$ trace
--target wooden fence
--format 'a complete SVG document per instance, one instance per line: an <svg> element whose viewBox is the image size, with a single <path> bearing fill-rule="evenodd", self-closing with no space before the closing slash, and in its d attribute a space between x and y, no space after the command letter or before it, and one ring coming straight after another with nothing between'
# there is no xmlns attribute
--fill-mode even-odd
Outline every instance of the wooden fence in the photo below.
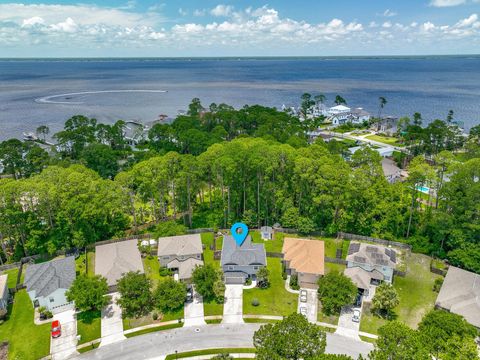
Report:
<svg viewBox="0 0 480 360"><path fill-rule="evenodd" d="M393 246L401 248L406 250L411 251L412 247L411 245L399 242L386 240L382 239L365 236L353 234L348 233L338 232L337 236L344 239L353 240L364 241L376 243L383 245L389 246Z"/></svg>

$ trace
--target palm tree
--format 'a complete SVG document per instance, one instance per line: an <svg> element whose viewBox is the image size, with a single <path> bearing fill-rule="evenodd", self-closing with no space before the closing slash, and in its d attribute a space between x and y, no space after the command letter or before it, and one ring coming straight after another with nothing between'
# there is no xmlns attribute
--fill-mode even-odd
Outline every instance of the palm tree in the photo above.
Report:
<svg viewBox="0 0 480 360"><path fill-rule="evenodd" d="M385 97L381 96L379 98L379 106L378 117L380 120L381 113L384 107L387 103L387 101Z"/></svg>
<svg viewBox="0 0 480 360"><path fill-rule="evenodd" d="M321 94L314 96L314 99L317 105L320 103L323 104L325 102L326 98L326 96L322 94Z"/></svg>
<svg viewBox="0 0 480 360"><path fill-rule="evenodd" d="M336 95L335 100L336 101L334 101L336 105L338 105L342 104L346 105L347 103L345 99L339 95Z"/></svg>

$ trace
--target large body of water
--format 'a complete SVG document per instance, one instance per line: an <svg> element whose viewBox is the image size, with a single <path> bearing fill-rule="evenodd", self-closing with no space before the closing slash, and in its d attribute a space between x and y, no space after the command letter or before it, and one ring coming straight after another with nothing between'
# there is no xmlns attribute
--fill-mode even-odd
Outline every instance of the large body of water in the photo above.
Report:
<svg viewBox="0 0 480 360"><path fill-rule="evenodd" d="M419 111L427 121L437 118L444 119L451 108L454 112L456 120L464 121L466 130L480 122L480 56L449 57L347 58L197 59L119 59L39 60L0 60L0 140L12 137L21 137L24 131L33 131L40 125L48 124L52 133L61 129L65 120L76 114L91 116L103 122L113 122L119 119L149 121L157 119L160 113L174 117L179 110L186 109L192 98L199 97L204 105L223 102L238 107L248 104L260 104L279 107L283 104L297 105L302 92L321 93L327 95L327 103L331 104L336 94L342 95L351 107L362 107L376 115L378 110L378 96L385 96L388 101L383 113L398 116L410 115Z"/></svg>

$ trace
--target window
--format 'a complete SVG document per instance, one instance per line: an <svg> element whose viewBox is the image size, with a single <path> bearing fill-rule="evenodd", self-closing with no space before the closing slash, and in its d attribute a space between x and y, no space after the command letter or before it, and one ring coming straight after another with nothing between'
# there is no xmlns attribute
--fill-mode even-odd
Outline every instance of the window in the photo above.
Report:
<svg viewBox="0 0 480 360"><path fill-rule="evenodd" d="M259 268L259 266L253 266L253 270L258 270Z"/></svg>
<svg viewBox="0 0 480 360"><path fill-rule="evenodd" d="M230 266L232 265L228 266L228 270L234 270L234 266Z"/></svg>
<svg viewBox="0 0 480 360"><path fill-rule="evenodd" d="M49 300L50 302L54 302L54 298L52 297L50 297Z"/></svg>
<svg viewBox="0 0 480 360"><path fill-rule="evenodd" d="M161 259L165 260L169 260L171 258L169 256L165 256Z"/></svg>

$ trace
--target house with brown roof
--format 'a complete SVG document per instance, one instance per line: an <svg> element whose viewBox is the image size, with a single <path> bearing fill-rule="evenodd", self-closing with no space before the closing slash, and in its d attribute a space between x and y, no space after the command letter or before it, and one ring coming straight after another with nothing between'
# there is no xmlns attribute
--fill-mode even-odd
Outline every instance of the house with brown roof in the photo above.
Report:
<svg viewBox="0 0 480 360"><path fill-rule="evenodd" d="M456 267L450 266L436 301L436 307L463 316L467 322L480 329L480 275Z"/></svg>
<svg viewBox="0 0 480 360"><path fill-rule="evenodd" d="M289 275L297 275L300 287L305 288L317 288L317 283L319 278L324 275L324 255L325 253L323 241L294 238L284 238L284 241L282 250L284 263Z"/></svg>
<svg viewBox="0 0 480 360"><path fill-rule="evenodd" d="M119 280L125 273L138 271L144 273L143 265L140 252L138 248L137 240L133 240L123 241L109 244L96 246L95 259L95 274L100 275L106 278L108 286L113 290Z"/></svg>
<svg viewBox="0 0 480 360"><path fill-rule="evenodd" d="M180 280L187 280L191 278L192 273L196 266L202 266L203 262L202 258L203 248L200 234L192 234L188 235L184 235L158 238L158 249L157 254L161 266L166 267L176 272Z"/></svg>

